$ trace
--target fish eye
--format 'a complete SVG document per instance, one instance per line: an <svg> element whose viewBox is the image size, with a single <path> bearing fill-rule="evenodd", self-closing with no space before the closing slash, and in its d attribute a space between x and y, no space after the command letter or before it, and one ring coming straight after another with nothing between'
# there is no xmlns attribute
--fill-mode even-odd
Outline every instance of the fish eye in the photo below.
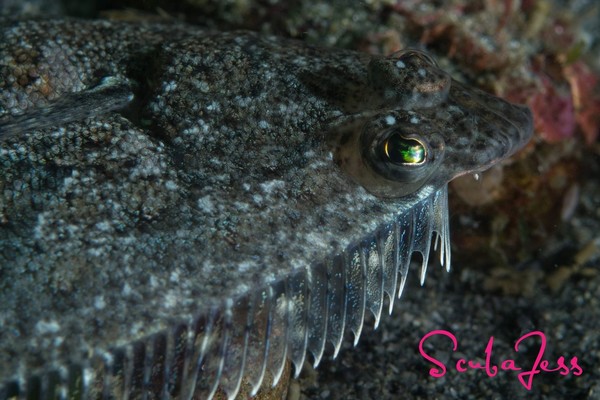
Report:
<svg viewBox="0 0 600 400"><path fill-rule="evenodd" d="M378 125L366 125L361 137L361 150L364 163L381 182L395 183L403 188L395 190L405 193L411 188L419 187L436 169L442 159L443 145L435 133L424 134L421 128L408 124L397 124L397 126L386 129L378 129Z"/></svg>
<svg viewBox="0 0 600 400"><path fill-rule="evenodd" d="M396 165L401 165L405 166L414 165L420 165L425 163L427 156L426 149L423 143L415 139L405 138L398 133L394 133L382 142L381 148L384 159Z"/></svg>
<svg viewBox="0 0 600 400"><path fill-rule="evenodd" d="M350 119L334 127L329 133L328 143L332 149L333 161L353 180L373 195L384 198L397 198L413 194L427 182L437 172L444 158L445 146L443 138L434 126L425 118L418 124L411 122L416 114L399 111L393 113L387 112L376 114L366 114L362 118Z"/></svg>
<svg viewBox="0 0 600 400"><path fill-rule="evenodd" d="M368 78L370 87L374 90L378 107L382 109L392 109L415 110L435 107L447 101L452 81L451 77L445 72L437 67L435 60L425 53L414 50L404 50L385 57L373 57L368 66Z"/></svg>
<svg viewBox="0 0 600 400"><path fill-rule="evenodd" d="M427 64L438 67L438 65L436 61L433 57L426 53L418 50L412 49L405 49L407 50L402 50L395 53L392 55L403 61L407 61L411 59L417 59Z"/></svg>

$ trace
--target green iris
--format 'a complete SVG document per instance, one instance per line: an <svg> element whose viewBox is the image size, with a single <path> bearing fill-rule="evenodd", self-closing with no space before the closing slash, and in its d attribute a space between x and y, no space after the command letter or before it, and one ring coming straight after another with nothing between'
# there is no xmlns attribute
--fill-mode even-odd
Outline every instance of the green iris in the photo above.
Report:
<svg viewBox="0 0 600 400"><path fill-rule="evenodd" d="M419 164L425 161L425 148L421 142L413 139L406 139L397 134L394 134L387 139L384 143L384 147L383 149L386 156L390 161L396 164Z"/></svg>

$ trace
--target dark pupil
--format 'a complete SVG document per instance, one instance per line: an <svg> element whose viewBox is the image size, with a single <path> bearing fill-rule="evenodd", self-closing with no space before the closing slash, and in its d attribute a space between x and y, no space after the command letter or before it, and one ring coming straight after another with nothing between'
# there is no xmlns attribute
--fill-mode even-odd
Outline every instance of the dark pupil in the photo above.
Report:
<svg viewBox="0 0 600 400"><path fill-rule="evenodd" d="M425 159L425 150L423 145L419 141L412 139L406 139L397 134L394 134L387 139L383 144L383 151L388 160L397 164L417 164L422 163Z"/></svg>

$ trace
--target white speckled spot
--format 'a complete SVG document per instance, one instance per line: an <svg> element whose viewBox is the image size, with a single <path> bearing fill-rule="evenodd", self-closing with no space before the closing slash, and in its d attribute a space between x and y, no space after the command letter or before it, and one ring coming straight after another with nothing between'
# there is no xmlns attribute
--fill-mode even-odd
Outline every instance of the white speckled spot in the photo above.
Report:
<svg viewBox="0 0 600 400"><path fill-rule="evenodd" d="M97 258L103 257L105 254L103 248L99 247L95 247L97 248L92 248L87 251L87 254L92 257Z"/></svg>
<svg viewBox="0 0 600 400"><path fill-rule="evenodd" d="M82 371L82 374L84 387L89 387L90 383L91 385L92 379L96 376L95 374L92 370L88 368L84 368Z"/></svg>
<svg viewBox="0 0 600 400"><path fill-rule="evenodd" d="M37 241L38 240L42 239L44 236L43 232L43 228L45 224L45 213L39 213L37 217L37 223L34 229L34 237Z"/></svg>
<svg viewBox="0 0 600 400"><path fill-rule="evenodd" d="M250 262L243 262L238 264L237 269L240 272L244 272L250 270L254 267L254 263Z"/></svg>
<svg viewBox="0 0 600 400"><path fill-rule="evenodd" d="M385 123L389 126L394 125L396 122L396 118L394 116L390 115L389 115L385 117Z"/></svg>
<svg viewBox="0 0 600 400"><path fill-rule="evenodd" d="M397 61L396 62L396 67L400 69L406 68L406 64L403 61L399 60Z"/></svg>
<svg viewBox="0 0 600 400"><path fill-rule="evenodd" d="M201 81L197 83L197 87L201 92L205 93L209 92L210 88L209 84L208 83L204 81Z"/></svg>
<svg viewBox="0 0 600 400"><path fill-rule="evenodd" d="M200 130L198 126L200 126L204 125L204 121L202 119L198 119L197 122L197 126L193 126L189 128L185 129L184 128L181 132L182 135L193 136L191 135L196 135L200 133Z"/></svg>
<svg viewBox="0 0 600 400"><path fill-rule="evenodd" d="M268 129L270 126L268 122L264 120L260 120L258 124L261 129Z"/></svg>
<svg viewBox="0 0 600 400"><path fill-rule="evenodd" d="M95 228L103 232L107 232L111 231L111 224L107 221L104 221L96 223Z"/></svg>
<svg viewBox="0 0 600 400"><path fill-rule="evenodd" d="M248 203L242 202L235 202L234 204L236 209L243 212L247 212L250 210L250 206Z"/></svg>
<svg viewBox="0 0 600 400"><path fill-rule="evenodd" d="M260 205L262 204L264 199L263 198L261 195L256 194L252 196L252 198L255 204Z"/></svg>
<svg viewBox="0 0 600 400"><path fill-rule="evenodd" d="M122 289L122 293L124 296L128 296L132 294L132 289L129 283L125 282L125 283Z"/></svg>
<svg viewBox="0 0 600 400"><path fill-rule="evenodd" d="M103 296L96 296L94 300L94 307L99 310L103 309L106 307L106 303Z"/></svg>
<svg viewBox="0 0 600 400"><path fill-rule="evenodd" d="M211 213L215 211L215 207L210 195L207 195L203 197L198 199L197 204L197 205L199 209L204 211L207 213Z"/></svg>
<svg viewBox="0 0 600 400"><path fill-rule="evenodd" d="M419 124L420 121L418 117L414 116L413 115L410 119L410 123L415 124Z"/></svg>
<svg viewBox="0 0 600 400"><path fill-rule="evenodd" d="M174 181L170 180L169 180L165 182L165 186L167 190L171 190L172 191L177 190L178 186Z"/></svg>
<svg viewBox="0 0 600 400"><path fill-rule="evenodd" d="M427 71L425 69L421 68L420 67L417 71L418 75L422 77L425 77L427 75Z"/></svg>
<svg viewBox="0 0 600 400"><path fill-rule="evenodd" d="M234 100L235 104L237 104L239 107L244 108L250 106L253 101L255 101L255 99L251 97L247 96L236 96Z"/></svg>
<svg viewBox="0 0 600 400"><path fill-rule="evenodd" d="M171 82L165 83L164 87L164 91L166 92L170 92L176 89L177 87L177 86L176 82L172 81Z"/></svg>
<svg viewBox="0 0 600 400"><path fill-rule="evenodd" d="M268 195L272 194L275 190L282 189L285 187L285 183L283 180L279 180L275 179L267 182L261 183L260 186L264 193Z"/></svg>
<svg viewBox="0 0 600 400"><path fill-rule="evenodd" d="M47 321L45 320L41 320L36 323L35 328L36 332L40 334L56 333L60 330L60 326L58 322L54 320Z"/></svg>
<svg viewBox="0 0 600 400"><path fill-rule="evenodd" d="M130 331L129 331L132 336L136 336L140 334L139 333L143 331L144 327L144 324L140 322L139 323L135 323L131 326Z"/></svg>

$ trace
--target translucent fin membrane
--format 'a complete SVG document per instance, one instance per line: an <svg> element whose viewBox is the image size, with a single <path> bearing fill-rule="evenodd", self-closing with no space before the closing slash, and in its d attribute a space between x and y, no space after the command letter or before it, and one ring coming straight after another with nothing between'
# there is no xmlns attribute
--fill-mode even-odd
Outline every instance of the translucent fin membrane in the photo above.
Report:
<svg viewBox="0 0 600 400"><path fill-rule="evenodd" d="M41 399L210 399L219 391L232 400L240 391L252 397L263 385L274 385L280 380L288 359L293 363L296 377L304 364L307 352L311 354L313 365L317 366L322 358L327 342L333 344L334 358L338 353L345 332L353 332L355 345L359 339L367 310L375 316L375 328L379 323L386 295L391 313L395 297L400 296L405 285L412 254L419 251L422 256L420 279L424 281L432 237L435 233L435 248L439 247L440 263L450 269L450 256L447 199L447 189L443 188L391 222L379 228L372 238L348 247L344 253L257 291L253 291L235 301L228 300L190 322L177 325L168 330L121 348L96 355L84 365L58 369L42 375L0 385L0 400L17 399L30 400Z"/></svg>

